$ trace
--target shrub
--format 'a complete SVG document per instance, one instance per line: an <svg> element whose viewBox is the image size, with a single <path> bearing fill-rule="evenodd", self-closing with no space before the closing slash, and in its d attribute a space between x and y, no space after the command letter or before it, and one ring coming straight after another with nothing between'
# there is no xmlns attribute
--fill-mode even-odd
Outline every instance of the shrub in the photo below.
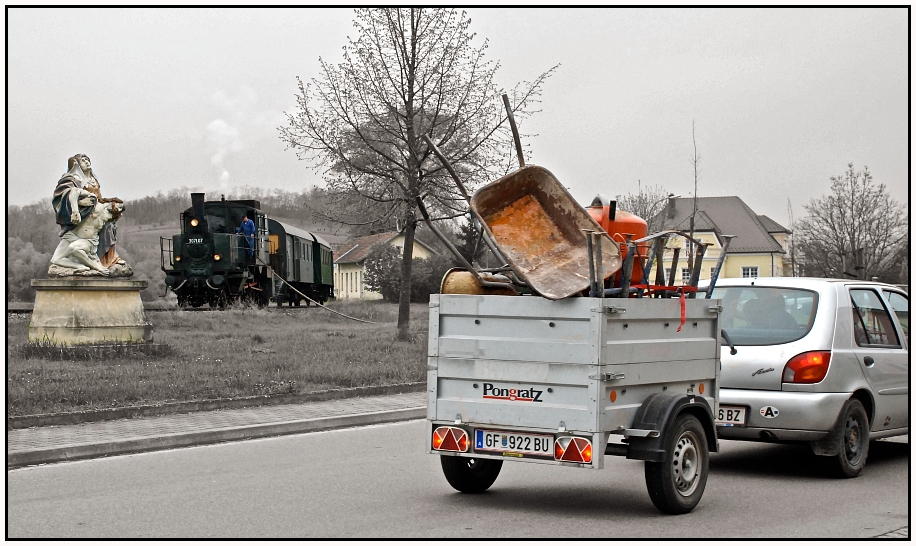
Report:
<svg viewBox="0 0 916 546"><path fill-rule="evenodd" d="M366 272L365 283L368 289L382 294L384 300L395 303L399 302L401 274L401 264L402 260L400 250L391 246L386 246L375 250L367 257L365 265ZM421 303L428 302L430 294L438 293L442 278L447 271L455 265L454 260L447 256L434 254L426 259L414 258L411 275L412 280L411 301Z"/></svg>
<svg viewBox="0 0 916 546"><path fill-rule="evenodd" d="M34 301L35 293L31 286L31 279L47 277L47 271L51 257L51 253L43 253L36 250L31 242L24 242L17 237L9 237L7 245L7 301Z"/></svg>

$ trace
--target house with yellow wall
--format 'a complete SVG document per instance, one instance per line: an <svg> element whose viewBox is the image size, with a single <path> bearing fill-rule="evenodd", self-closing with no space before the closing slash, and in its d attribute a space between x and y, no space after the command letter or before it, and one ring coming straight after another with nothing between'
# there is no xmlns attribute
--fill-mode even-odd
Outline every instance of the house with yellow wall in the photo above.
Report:
<svg viewBox="0 0 916 546"><path fill-rule="evenodd" d="M694 237L709 245L702 260L700 280L709 280L722 252L723 235L734 235L727 249L727 253L719 278L782 276L791 276L792 272L788 257L788 238L790 231L764 215L758 215L737 196L720 197L701 197L697 199L697 209L694 218ZM694 199L670 197L665 209L660 213L662 230L677 230L690 233L690 219L694 212ZM671 237L663 256L666 278L670 278L670 272L675 255L674 246L680 247L675 273L675 285L686 284L690 273L687 266L688 241L681 237Z"/></svg>
<svg viewBox="0 0 916 546"><path fill-rule="evenodd" d="M365 261L374 249L382 245L389 245L397 248L403 253L405 235L399 232L388 232L369 235L342 246L334 251L334 275L335 297L339 299L352 299L375 300L383 298L381 294L368 290L365 286ZM413 258L418 259L427 259L434 250L415 237L413 248Z"/></svg>

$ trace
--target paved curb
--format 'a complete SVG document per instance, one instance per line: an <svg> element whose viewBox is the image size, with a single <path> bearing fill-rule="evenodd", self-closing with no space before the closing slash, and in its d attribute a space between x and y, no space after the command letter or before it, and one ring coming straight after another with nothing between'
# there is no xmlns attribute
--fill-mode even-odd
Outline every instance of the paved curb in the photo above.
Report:
<svg viewBox="0 0 916 546"><path fill-rule="evenodd" d="M266 424L258 424L199 432L174 434L154 437L127 439L120 441L9 453L7 455L7 470L17 467L133 453L153 451L230 441L234 441L367 425L425 418L427 407L411 408L332 417L308 419Z"/></svg>
<svg viewBox="0 0 916 546"><path fill-rule="evenodd" d="M396 394L426 390L427 382L422 382L394 385L337 389L299 394L264 396L236 399L224 399L207 401L171 403L153 406L138 406L79 412L31 415L7 417L7 429L17 429L55 425L70 425L82 423L157 416L202 411L208 411L224 409L238 409L271 405L281 405L323 401L355 397Z"/></svg>

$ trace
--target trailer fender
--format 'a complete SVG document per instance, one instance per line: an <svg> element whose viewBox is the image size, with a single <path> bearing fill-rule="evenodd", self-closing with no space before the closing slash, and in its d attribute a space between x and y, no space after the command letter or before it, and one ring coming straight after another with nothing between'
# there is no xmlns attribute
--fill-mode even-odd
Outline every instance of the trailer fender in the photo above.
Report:
<svg viewBox="0 0 916 546"><path fill-rule="evenodd" d="M683 393L653 393L646 398L638 410L631 426L633 430L659 431L656 437L645 437L629 436L626 458L657 462L664 462L665 454L664 447L676 418L682 413L691 413L699 419L706 433L708 449L711 453L719 450L712 411L704 397Z"/></svg>

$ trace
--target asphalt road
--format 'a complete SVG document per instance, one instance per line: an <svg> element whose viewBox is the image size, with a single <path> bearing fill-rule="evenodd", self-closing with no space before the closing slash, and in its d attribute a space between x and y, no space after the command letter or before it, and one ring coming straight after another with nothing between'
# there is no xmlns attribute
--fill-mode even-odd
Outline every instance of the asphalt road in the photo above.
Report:
<svg viewBox="0 0 916 546"><path fill-rule="evenodd" d="M7 471L7 538L338 537L355 539L375 537L409 537L483 539L538 537L557 539L582 537L637 538L767 537L772 538L870 538L908 525L908 443L904 440L873 442L865 473L853 480L829 478L815 457L799 447L722 441L722 452L713 455L705 497L691 514L665 517L654 508L645 489L643 463L610 456L604 469L599 471L507 462L494 486L484 495L457 494L444 480L437 457L424 453L424 420L33 467Z"/></svg>

